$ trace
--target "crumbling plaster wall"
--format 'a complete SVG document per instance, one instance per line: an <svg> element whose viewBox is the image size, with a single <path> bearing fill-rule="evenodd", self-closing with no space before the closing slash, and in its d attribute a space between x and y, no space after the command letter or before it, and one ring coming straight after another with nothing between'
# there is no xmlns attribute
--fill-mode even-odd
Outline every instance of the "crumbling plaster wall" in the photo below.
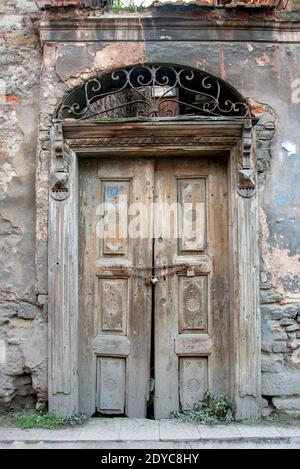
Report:
<svg viewBox="0 0 300 469"><path fill-rule="evenodd" d="M64 43L48 46L45 50L45 77L43 81L46 94L55 79L59 81L54 85L59 103L64 90L72 87L99 73L133 63L148 62L162 62L187 64L207 70L227 80L245 95L252 98L253 111L261 118L257 128L257 152L261 197L261 226L262 336L263 352L262 359L263 381L263 393L267 398L277 396L272 402L279 408L285 408L300 413L300 397L289 397L300 395L300 321L299 285L300 263L299 249L300 229L299 206L300 188L297 182L300 166L300 141L297 127L300 123L300 105L292 102L292 85L298 74L297 62L300 58L300 46L296 44L268 44L252 42L212 43L157 41L80 43L74 44ZM271 405L264 413L270 411Z"/></svg>
<svg viewBox="0 0 300 469"><path fill-rule="evenodd" d="M36 245L37 291L34 290L34 151L37 127L39 50L30 26L27 22L26 31L33 42L29 45L17 47L16 56L27 53L26 67L30 69L27 86L19 103L11 103L8 125L13 136L11 145L16 145L17 138L24 145L25 138L21 123L12 128L13 116L19 116L18 109L23 109L29 137L26 149L4 157L4 162L14 169L6 186L5 197L7 208L1 204L1 215L10 234L1 237L6 246L17 245L16 256L9 255L9 261L1 254L13 275L2 275L4 307L8 308L9 314L5 313L1 333L5 338L7 346L20 357L19 375L13 372L17 359L8 359L4 369L4 388L0 386L0 397L4 390L7 402L14 397L13 382L27 370L34 377L32 370L25 362L24 344L29 343L26 337L38 342L34 356L39 374L39 387L33 382L39 398L43 399L46 392L45 346L46 342L45 311L41 307L47 300L47 224L48 194L48 162L50 158L50 132L53 113L68 90L96 75L129 64L145 62L161 62L185 64L206 70L228 81L245 96L250 97L254 112L261 118L257 128L257 152L261 199L261 245L262 381L267 415L273 405L288 412L300 413L300 295L299 291L300 261L300 217L299 208L300 186L298 182L300 167L300 105L293 97L293 86L300 77L300 44L277 42L276 35L270 43L258 42L249 35L249 41L240 41L237 34L231 42L205 41L174 41L162 37L160 31L154 31L150 40L127 41L125 35L121 41L77 42L60 42L48 44L43 47L36 190L38 202L36 209L37 241ZM22 303L33 310L31 319L23 319L20 311ZM17 5L26 4L34 8L34 2L18 0ZM21 202L14 200L23 187ZM22 177L28 179L20 181L20 168L24 168ZM9 344L10 337L17 342ZM7 7L15 2L7 1ZM27 206L21 209L19 203Z"/></svg>
<svg viewBox="0 0 300 469"><path fill-rule="evenodd" d="M37 8L34 0L1 0L0 13L0 194L0 409L32 407L37 398L46 400L47 334L46 314L37 302L35 283L35 165L38 123L40 73L40 50L38 38L34 32L30 16Z"/></svg>

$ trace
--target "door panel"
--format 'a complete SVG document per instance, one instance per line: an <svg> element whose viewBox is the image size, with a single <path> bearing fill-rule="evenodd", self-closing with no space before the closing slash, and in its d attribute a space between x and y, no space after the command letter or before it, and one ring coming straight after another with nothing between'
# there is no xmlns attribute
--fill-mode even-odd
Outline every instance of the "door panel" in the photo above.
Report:
<svg viewBox="0 0 300 469"><path fill-rule="evenodd" d="M81 160L80 165L80 304L81 308L80 321L79 389L80 409L88 415L92 415L96 409L103 414L125 414L131 417L145 417L149 391L151 326L151 287L143 281L144 271L152 267L152 236L133 239L129 237L127 228L134 223L134 217L130 211L130 203L142 203L147 212L142 214L147 223L153 198L154 172L154 163L150 160L113 160L88 158Z"/></svg>
<svg viewBox="0 0 300 469"><path fill-rule="evenodd" d="M195 159L183 160L179 159L157 159L156 166L155 189L155 202L164 203L155 221L157 229L154 252L156 275L160 280L155 287L155 418L167 418L173 410L187 410L193 408L193 404L202 397L207 388L215 392L229 392L229 310L228 287L228 217L226 163L225 159ZM178 216L167 214L168 207L177 202L184 203L187 207L178 207ZM168 231L177 235L168 237ZM164 229L166 219L169 230Z"/></svg>
<svg viewBox="0 0 300 469"><path fill-rule="evenodd" d="M155 391L154 406L155 418L168 418L173 410L189 410L207 389L217 392L229 393L229 318L228 267L228 216L226 158L195 158L185 159L179 157L152 160L89 158L80 160L80 315L79 393L80 410L90 416L97 410L104 414L125 414L131 417L145 417L149 394L151 334L151 315L154 311L154 339ZM150 280L153 268L158 281L153 287Z"/></svg>
<svg viewBox="0 0 300 469"><path fill-rule="evenodd" d="M185 357L181 356L179 359L179 369L180 377L179 386L181 410L185 411L193 408L195 402L202 398L204 393L208 387L208 361L207 357L195 357L197 356Z"/></svg>

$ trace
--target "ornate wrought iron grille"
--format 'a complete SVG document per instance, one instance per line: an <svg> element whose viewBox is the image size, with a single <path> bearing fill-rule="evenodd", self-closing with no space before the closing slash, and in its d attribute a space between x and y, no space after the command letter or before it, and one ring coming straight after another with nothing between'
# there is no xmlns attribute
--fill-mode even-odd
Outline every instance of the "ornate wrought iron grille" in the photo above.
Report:
<svg viewBox="0 0 300 469"><path fill-rule="evenodd" d="M99 77L91 79L83 85L75 89L67 96L58 112L58 120L72 119L79 120L95 120L109 118L175 118L181 116L214 116L245 117L250 115L250 110L244 98L232 87L221 79L202 71L187 67L182 67L174 65L138 65L117 70Z"/></svg>

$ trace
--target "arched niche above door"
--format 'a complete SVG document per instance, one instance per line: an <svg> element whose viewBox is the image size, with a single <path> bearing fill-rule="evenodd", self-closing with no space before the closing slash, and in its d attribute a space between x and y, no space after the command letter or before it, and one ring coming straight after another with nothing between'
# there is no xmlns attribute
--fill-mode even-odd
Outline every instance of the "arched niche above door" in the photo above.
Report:
<svg viewBox="0 0 300 469"><path fill-rule="evenodd" d="M198 117L222 117L241 118L250 117L250 110L245 98L227 82L207 72L186 66L163 64L140 64L118 69L100 76L96 76L72 91L66 96L57 114L58 122L68 119L81 120L95 120L125 118L176 118L200 116Z"/></svg>

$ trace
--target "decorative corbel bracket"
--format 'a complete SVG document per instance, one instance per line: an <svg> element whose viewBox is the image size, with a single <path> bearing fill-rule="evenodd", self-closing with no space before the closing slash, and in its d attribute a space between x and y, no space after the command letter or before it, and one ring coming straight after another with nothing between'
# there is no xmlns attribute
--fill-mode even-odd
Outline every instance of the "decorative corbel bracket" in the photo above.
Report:
<svg viewBox="0 0 300 469"><path fill-rule="evenodd" d="M68 173L58 172L57 172L51 176L51 194L54 199L59 201L64 200L69 196L69 178Z"/></svg>
<svg viewBox="0 0 300 469"><path fill-rule="evenodd" d="M251 117L245 117L242 138L242 150L241 163L238 169L238 191L239 195L245 198L251 197L255 194L256 188L256 172L253 166L252 155L252 121Z"/></svg>
<svg viewBox="0 0 300 469"><path fill-rule="evenodd" d="M68 163L64 157L64 142L62 126L61 124L56 124L54 131L54 160L53 171L52 175L50 179L51 185L51 194L54 199L60 201L65 200L69 195L69 167Z"/></svg>
<svg viewBox="0 0 300 469"><path fill-rule="evenodd" d="M65 170L65 167L63 155L63 149L64 141L63 137L62 124L56 124L54 130L54 138L55 160L55 171L56 171L60 172Z"/></svg>
<svg viewBox="0 0 300 469"><path fill-rule="evenodd" d="M243 169L250 169L251 167L251 162L252 140L252 120L250 117L246 117L244 121L243 132L243 159L242 163Z"/></svg>

